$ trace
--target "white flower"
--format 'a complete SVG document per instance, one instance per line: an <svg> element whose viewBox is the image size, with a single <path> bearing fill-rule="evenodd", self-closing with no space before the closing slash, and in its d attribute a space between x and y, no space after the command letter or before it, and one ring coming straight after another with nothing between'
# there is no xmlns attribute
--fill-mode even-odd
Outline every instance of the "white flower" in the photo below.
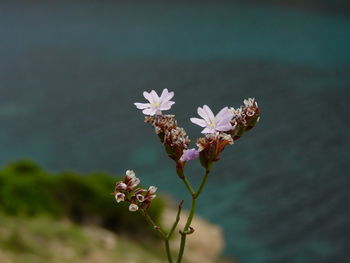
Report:
<svg viewBox="0 0 350 263"><path fill-rule="evenodd" d="M142 203L145 199L143 195L139 194L137 194L136 197L138 201Z"/></svg>
<svg viewBox="0 0 350 263"><path fill-rule="evenodd" d="M167 88L162 91L160 98L157 93L153 90L149 93L145 91L143 92L143 96L150 102L148 103L134 103L134 104L138 109L142 109L143 114L152 116L155 115L161 115L163 110L169 110L171 107L175 102L169 100L174 96L174 92L169 92Z"/></svg>
<svg viewBox="0 0 350 263"><path fill-rule="evenodd" d="M247 98L249 99L244 99L244 105L247 107L254 107L252 106L258 107L258 105L256 101L255 102L255 98Z"/></svg>
<svg viewBox="0 0 350 263"><path fill-rule="evenodd" d="M232 107L228 110L233 114L233 116L237 118L238 117L242 117L242 115L244 115L242 107L235 109Z"/></svg>
<svg viewBox="0 0 350 263"><path fill-rule="evenodd" d="M231 146L234 142L234 140L233 140L231 135L227 134L226 134L221 138L224 140L226 140Z"/></svg>
<svg viewBox="0 0 350 263"><path fill-rule="evenodd" d="M154 194L157 190L157 187L153 186L150 186L148 190L149 195L150 194Z"/></svg>
<svg viewBox="0 0 350 263"><path fill-rule="evenodd" d="M132 170L127 170L126 173L127 179L129 180L135 177L135 172Z"/></svg>
<svg viewBox="0 0 350 263"><path fill-rule="evenodd" d="M134 177L128 182L128 186L129 188L133 188L135 187L140 183L140 179L136 177Z"/></svg>
<svg viewBox="0 0 350 263"><path fill-rule="evenodd" d="M124 190L128 187L127 186L125 183L121 182L120 182L116 185L116 189L119 190Z"/></svg>
<svg viewBox="0 0 350 263"><path fill-rule="evenodd" d="M201 118L203 119L196 118L192 118L190 119L192 123L196 124L204 128L202 131L202 133L208 134L212 133L216 133L218 131L227 131L232 129L231 120L233 116L232 112L228 110L228 107L224 107L215 117L214 115L210 108L206 105L202 106L204 108L198 107L197 111Z"/></svg>
<svg viewBox="0 0 350 263"><path fill-rule="evenodd" d="M138 205L134 204L130 204L129 209L129 211L134 212L138 210L139 209Z"/></svg>
<svg viewBox="0 0 350 263"><path fill-rule="evenodd" d="M117 202L117 203L121 202L125 200L125 194L118 192L115 194L115 198Z"/></svg>

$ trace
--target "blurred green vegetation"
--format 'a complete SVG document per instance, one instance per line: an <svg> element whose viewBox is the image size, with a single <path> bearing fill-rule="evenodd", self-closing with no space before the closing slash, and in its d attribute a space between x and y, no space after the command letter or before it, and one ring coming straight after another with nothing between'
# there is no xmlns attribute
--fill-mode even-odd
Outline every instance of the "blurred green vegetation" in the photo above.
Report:
<svg viewBox="0 0 350 263"><path fill-rule="evenodd" d="M21 160L6 165L0 172L0 213L10 215L23 217L46 216L54 219L67 218L75 223L82 224L91 224L100 226L119 233L124 233L137 236L145 234L154 233L145 222L144 218L138 213L132 213L128 211L128 204L124 203L117 204L112 193L116 182L122 179L103 173L93 173L84 175L74 172L67 172L51 173L43 169L32 161L26 160ZM156 222L159 222L164 206L164 201L160 198L156 198L152 203L149 212ZM13 236L15 241L17 236Z"/></svg>
<svg viewBox="0 0 350 263"><path fill-rule="evenodd" d="M39 216L27 218L0 214L0 263L45 263L49 262L54 263L93 263L97 262L102 263L130 262L161 263L166 261L161 250L161 243L153 243L147 246L135 241L121 237L99 227L95 226L87 226L74 224L67 220L57 220L44 216Z"/></svg>

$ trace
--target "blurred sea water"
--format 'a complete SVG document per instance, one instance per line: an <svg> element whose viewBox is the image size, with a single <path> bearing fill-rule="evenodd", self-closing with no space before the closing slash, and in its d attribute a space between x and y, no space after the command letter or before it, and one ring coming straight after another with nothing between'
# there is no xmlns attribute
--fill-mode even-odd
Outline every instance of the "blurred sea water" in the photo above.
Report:
<svg viewBox="0 0 350 263"><path fill-rule="evenodd" d="M350 93L350 16L329 12L323 12L264 4L163 3L137 4L90 2L86 3L73 1L47 4L31 2L0 3L0 118L2 126L0 130L0 164L20 158L31 158L51 170L105 171L120 174L127 169L134 169L146 185L154 184L180 201L188 196L174 172L174 165L165 155L152 128L143 123L142 113L134 108L133 102L143 102L142 91L169 89L176 93L173 111L194 142L201 129L189 123L189 118L196 115L196 108L206 103L216 111L226 105L238 107L246 97L256 97L262 112L261 122L250 132L222 154L222 160L216 165L198 205L199 214L224 227L227 244L226 253L244 263L267 262L346 262L350 242L349 211L350 193L348 124L350 120L348 101ZM197 163L189 164L188 175L195 184L199 182L202 171Z"/></svg>

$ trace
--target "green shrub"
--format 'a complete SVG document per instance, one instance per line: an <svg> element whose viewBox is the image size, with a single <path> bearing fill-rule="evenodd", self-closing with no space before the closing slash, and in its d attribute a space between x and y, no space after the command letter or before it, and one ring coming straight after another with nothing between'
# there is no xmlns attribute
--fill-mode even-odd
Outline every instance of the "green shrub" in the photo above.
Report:
<svg viewBox="0 0 350 263"><path fill-rule="evenodd" d="M26 216L33 216L45 214L55 218L61 218L66 217L77 223L84 224L96 224L117 232L125 232L134 234L138 234L142 232L149 232L149 228L139 213L132 213L128 211L128 205L124 203L117 204L112 193L116 182L119 179L103 173L96 173L83 176L77 173L71 172L64 172L53 175L45 171L35 164L29 161L19 161L5 166L0 172L0 211L7 214ZM156 198L152 203L149 212L156 222L159 221L164 206L164 201L160 198Z"/></svg>

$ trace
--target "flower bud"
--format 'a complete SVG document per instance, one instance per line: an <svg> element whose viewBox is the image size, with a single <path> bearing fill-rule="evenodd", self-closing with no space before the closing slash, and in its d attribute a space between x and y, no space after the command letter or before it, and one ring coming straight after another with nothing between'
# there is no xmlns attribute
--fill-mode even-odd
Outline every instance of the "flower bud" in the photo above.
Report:
<svg viewBox="0 0 350 263"><path fill-rule="evenodd" d="M125 176L126 181L128 181L135 177L135 172L132 170L127 170L126 173L126 178Z"/></svg>
<svg viewBox="0 0 350 263"><path fill-rule="evenodd" d="M219 156L226 146L226 145L233 144L233 140L231 136L229 134L223 133L217 133L215 134L208 134L204 137L197 140L197 145L200 151L199 155L202 166L208 169L211 164L212 163L217 161L221 158Z"/></svg>
<svg viewBox="0 0 350 263"><path fill-rule="evenodd" d="M145 117L145 122L149 123L153 125L157 134L159 137L161 142L164 146L166 152L170 158L177 162L181 157L185 149L187 149L190 141L184 129L180 127L178 127L177 122L174 115L163 115L159 116Z"/></svg>
<svg viewBox="0 0 350 263"><path fill-rule="evenodd" d="M233 127L233 129L229 131L229 132L234 140L238 140L243 134L253 128L259 120L260 116L260 112L258 106L258 105L254 98L244 99L244 105L237 109L231 108L230 110L233 114L233 119L232 117L231 123Z"/></svg>
<svg viewBox="0 0 350 263"><path fill-rule="evenodd" d="M157 191L157 187L153 186L150 186L148 190L148 194L153 194Z"/></svg>
<svg viewBox="0 0 350 263"><path fill-rule="evenodd" d="M126 190L127 186L124 182L121 182L117 183L117 184L115 189L118 190Z"/></svg>
<svg viewBox="0 0 350 263"><path fill-rule="evenodd" d="M119 203L125 200L125 194L118 192L115 194L115 198L117 202L118 203Z"/></svg>
<svg viewBox="0 0 350 263"><path fill-rule="evenodd" d="M137 194L136 197L137 200L142 203L145 199L145 197L143 195L139 194Z"/></svg>
<svg viewBox="0 0 350 263"><path fill-rule="evenodd" d="M140 179L136 177L134 177L128 182L127 186L129 189L133 189L135 187L140 183Z"/></svg>
<svg viewBox="0 0 350 263"><path fill-rule="evenodd" d="M129 209L129 211L134 212L138 210L139 209L138 205L134 204L130 204Z"/></svg>
<svg viewBox="0 0 350 263"><path fill-rule="evenodd" d="M183 154L180 159L180 161L186 162L198 158L199 154L199 151L195 150L197 149L191 148L193 149L184 150Z"/></svg>
<svg viewBox="0 0 350 263"><path fill-rule="evenodd" d="M153 195L146 196L148 197L146 198L148 201L152 201L157 195L153 194Z"/></svg>

